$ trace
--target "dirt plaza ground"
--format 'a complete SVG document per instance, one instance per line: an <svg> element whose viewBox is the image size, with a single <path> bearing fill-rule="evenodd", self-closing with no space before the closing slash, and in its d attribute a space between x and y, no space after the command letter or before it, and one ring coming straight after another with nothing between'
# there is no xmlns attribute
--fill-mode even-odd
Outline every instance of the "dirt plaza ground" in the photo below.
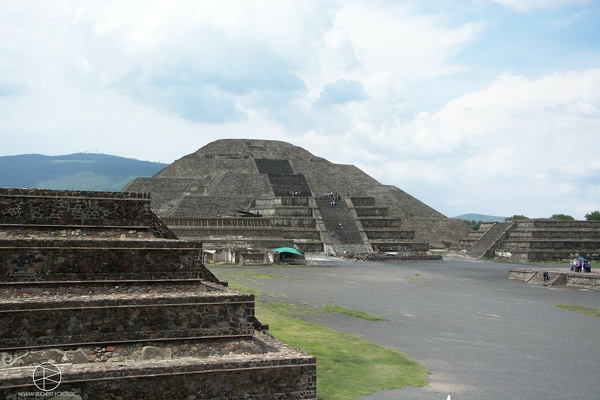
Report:
<svg viewBox="0 0 600 400"><path fill-rule="evenodd" d="M386 321L369 321L346 315L316 312L298 316L304 319L342 332L359 335L366 340L394 348L421 364L431 372L429 386L421 388L414 387L378 392L361 400L404 399L446 399L450 394L453 400L500 399L600 399L600 319L557 307L558 304L578 305L600 309L600 292L570 287L551 287L530 285L521 281L507 279L509 270L514 264L448 258L443 261L390 263L356 262L316 256L308 266L258 267L227 268L227 275L238 277L247 287L261 291L260 301L280 301L314 310L330 304L385 317Z"/></svg>

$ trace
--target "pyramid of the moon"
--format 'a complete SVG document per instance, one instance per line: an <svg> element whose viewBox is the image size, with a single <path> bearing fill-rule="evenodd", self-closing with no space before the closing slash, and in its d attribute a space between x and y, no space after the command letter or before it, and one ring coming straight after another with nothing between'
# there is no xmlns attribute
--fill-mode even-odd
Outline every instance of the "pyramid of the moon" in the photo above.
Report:
<svg viewBox="0 0 600 400"><path fill-rule="evenodd" d="M382 184L353 165L336 164L314 155L302 148L285 142L268 140L222 139L211 143L171 164L150 178L138 178L127 186L124 191L150 193L153 209L179 237L196 239L220 246L270 249L282 245L293 246L303 251L346 251L354 253L385 252L425 252L431 247L446 247L468 235L469 227L463 222L448 218L395 186Z"/></svg>

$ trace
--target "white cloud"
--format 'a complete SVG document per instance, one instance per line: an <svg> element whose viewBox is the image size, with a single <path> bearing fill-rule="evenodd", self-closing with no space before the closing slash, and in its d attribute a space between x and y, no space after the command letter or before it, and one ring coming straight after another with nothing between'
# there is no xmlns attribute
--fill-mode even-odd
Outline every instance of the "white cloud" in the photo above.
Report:
<svg viewBox="0 0 600 400"><path fill-rule="evenodd" d="M575 6L587 4L591 0L491 0L494 2L521 12L526 12L534 10L554 10L571 6Z"/></svg>
<svg viewBox="0 0 600 400"><path fill-rule="evenodd" d="M385 184L393 184L452 215L481 210L481 203L506 208L489 214L542 212L541 198L520 199L521 192L534 189L547 195L553 191L574 209L598 203L598 156L582 149L598 148L600 112L600 70L596 68L550 73L519 73L520 59L482 72L479 57L464 49L492 48L503 35L493 29L510 29L510 23L496 24L513 13L489 16L478 12L480 3L447 3L434 9L420 2L307 1L303 2L236 1L204 2L185 0L176 2L66 1L0 2L0 129L10 154L33 152L60 154L79 151L96 151L169 163L219 138L254 138L287 140L331 161L356 165ZM505 1L504 6L523 11L579 5L580 1ZM437 106L419 110L415 97L430 96ZM559 57L532 47L522 50L540 57ZM576 201L567 197L574 190L582 193ZM426 94L413 92L424 86ZM516 71L498 76L497 71ZM557 12L552 18L568 17Z"/></svg>
<svg viewBox="0 0 600 400"><path fill-rule="evenodd" d="M408 6L397 3L392 4L368 3L354 1L339 10L335 19L335 26L346 31L356 54L366 72L371 75L387 69L404 78L422 78L447 74L464 69L462 65L453 65L449 63L449 58L474 37L483 28L481 23L467 23L457 27L444 27L443 19L430 15L415 14Z"/></svg>

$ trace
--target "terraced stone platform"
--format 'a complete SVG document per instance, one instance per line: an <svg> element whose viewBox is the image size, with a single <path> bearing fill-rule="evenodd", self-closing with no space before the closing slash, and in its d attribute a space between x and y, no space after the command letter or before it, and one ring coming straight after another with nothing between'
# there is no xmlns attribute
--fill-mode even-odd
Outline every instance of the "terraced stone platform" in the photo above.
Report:
<svg viewBox="0 0 600 400"><path fill-rule="evenodd" d="M151 212L149 196L136 194L37 190L31 189L0 189L0 374L0 398L21 399L60 396L76 399L240 399L316 399L316 359L273 339L254 315L254 296L230 289L201 264L202 246L200 242L180 240ZM53 388L41 387L35 373L41 367L59 379Z"/></svg>
<svg viewBox="0 0 600 400"><path fill-rule="evenodd" d="M567 221L547 219L530 219L516 221L482 224L479 233L474 233L466 240L461 241L463 252L472 258L493 257L523 261L534 261L567 260L581 256L591 260L596 260L600 258L600 221Z"/></svg>

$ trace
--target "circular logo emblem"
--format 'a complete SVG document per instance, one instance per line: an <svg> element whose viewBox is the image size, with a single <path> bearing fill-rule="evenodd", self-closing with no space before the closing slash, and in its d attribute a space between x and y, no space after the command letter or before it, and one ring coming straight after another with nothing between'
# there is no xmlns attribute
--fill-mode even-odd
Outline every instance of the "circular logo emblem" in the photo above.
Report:
<svg viewBox="0 0 600 400"><path fill-rule="evenodd" d="M60 385L61 381L61 372L57 366L49 362L43 362L36 367L33 373L33 382L37 388L43 391L51 391L55 389Z"/></svg>

